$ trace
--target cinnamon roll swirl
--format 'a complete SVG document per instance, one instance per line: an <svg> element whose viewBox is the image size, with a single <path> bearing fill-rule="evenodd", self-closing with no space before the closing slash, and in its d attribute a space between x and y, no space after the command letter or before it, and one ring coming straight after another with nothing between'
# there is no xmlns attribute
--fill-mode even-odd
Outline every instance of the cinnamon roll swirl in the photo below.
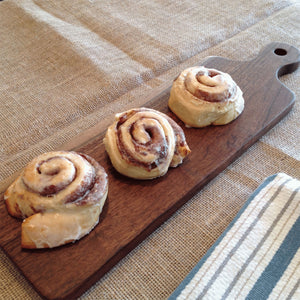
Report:
<svg viewBox="0 0 300 300"><path fill-rule="evenodd" d="M94 159L81 153L62 151L51 152L45 153L33 159L25 168L19 176L6 191L4 197L7 209L10 214L15 217L24 219L22 226L22 231L21 244L23 248L50 248L59 246L79 239L86 235L97 225L101 211L107 196L108 188L108 181L106 172Z"/></svg>
<svg viewBox="0 0 300 300"><path fill-rule="evenodd" d="M166 115L153 109L143 108L136 108L115 115L115 122L108 128L104 141L106 150L115 169L120 173L126 176L137 179L152 179L164 175L167 171L169 167L175 167L182 163L183 159L189 154L190 150L186 142L184 133L182 129L176 122Z"/></svg>
<svg viewBox="0 0 300 300"><path fill-rule="evenodd" d="M244 108L244 101L241 89L237 85L233 80L229 74L213 69L209 69L203 66L193 67L184 70L174 81L171 90L168 104L170 109L188 126L193 127L204 127L210 125L224 125L236 119L242 112Z"/></svg>

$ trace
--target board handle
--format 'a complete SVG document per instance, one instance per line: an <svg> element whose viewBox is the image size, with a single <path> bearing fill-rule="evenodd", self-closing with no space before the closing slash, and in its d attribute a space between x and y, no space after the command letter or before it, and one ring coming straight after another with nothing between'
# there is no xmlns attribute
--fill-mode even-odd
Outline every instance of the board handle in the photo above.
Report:
<svg viewBox="0 0 300 300"><path fill-rule="evenodd" d="M264 48L262 49L257 58L258 59L264 58L268 60L269 65L273 66L275 73L276 71L279 78L280 76L294 72L299 66L300 62L300 53L299 49L291 45L284 43L278 42L274 42L269 44Z"/></svg>

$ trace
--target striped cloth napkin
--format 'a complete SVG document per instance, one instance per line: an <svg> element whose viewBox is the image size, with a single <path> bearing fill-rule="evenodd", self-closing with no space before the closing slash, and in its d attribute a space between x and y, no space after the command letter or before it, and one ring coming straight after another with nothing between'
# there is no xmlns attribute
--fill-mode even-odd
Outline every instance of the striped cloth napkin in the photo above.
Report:
<svg viewBox="0 0 300 300"><path fill-rule="evenodd" d="M231 224L213 246L169 298L170 300L179 299L289 299L300 299L300 201L300 181L285 174L280 173L267 178L251 196Z"/></svg>

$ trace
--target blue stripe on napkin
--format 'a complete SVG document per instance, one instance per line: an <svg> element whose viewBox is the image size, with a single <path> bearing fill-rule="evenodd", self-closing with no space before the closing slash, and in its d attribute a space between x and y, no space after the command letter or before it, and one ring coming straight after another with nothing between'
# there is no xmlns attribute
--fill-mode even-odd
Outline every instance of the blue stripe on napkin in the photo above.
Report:
<svg viewBox="0 0 300 300"><path fill-rule="evenodd" d="M256 282L254 286L248 295L246 299L267 299L276 284L284 272L294 256L296 252L300 246L300 216L288 234L269 264Z"/></svg>
<svg viewBox="0 0 300 300"><path fill-rule="evenodd" d="M280 173L267 178L251 196L233 221L213 246L168 299L181 299L267 299L268 297L281 299L294 296L299 290L300 274L297 267L300 263L300 231L299 227L300 203L300 181Z"/></svg>

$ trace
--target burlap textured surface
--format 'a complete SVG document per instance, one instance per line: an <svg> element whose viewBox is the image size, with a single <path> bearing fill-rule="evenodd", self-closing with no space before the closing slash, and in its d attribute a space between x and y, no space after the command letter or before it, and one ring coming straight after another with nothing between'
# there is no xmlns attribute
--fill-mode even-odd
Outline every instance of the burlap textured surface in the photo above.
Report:
<svg viewBox="0 0 300 300"><path fill-rule="evenodd" d="M300 6L298 1L254 1L240 5L240 1L214 1L201 4L197 1L139 1L110 1L108 5L98 1L82 1L73 2L65 1L0 1L0 119L0 180L4 189L7 177L18 171L36 154L57 148L73 139L77 135L98 123L104 128L110 123L115 112L143 104L145 96L155 88L171 80L184 68L197 64L209 55L217 55L243 61L255 57L260 49L272 41L286 42L300 48ZM296 95L295 106L288 116L221 174L211 182L170 219L81 297L81 299L163 299L167 298L228 225L251 193L265 177L278 172L283 172L300 179L300 135L299 128L300 70L280 78ZM39 299L39 297L5 255L1 251L0 274L0 299Z"/></svg>

